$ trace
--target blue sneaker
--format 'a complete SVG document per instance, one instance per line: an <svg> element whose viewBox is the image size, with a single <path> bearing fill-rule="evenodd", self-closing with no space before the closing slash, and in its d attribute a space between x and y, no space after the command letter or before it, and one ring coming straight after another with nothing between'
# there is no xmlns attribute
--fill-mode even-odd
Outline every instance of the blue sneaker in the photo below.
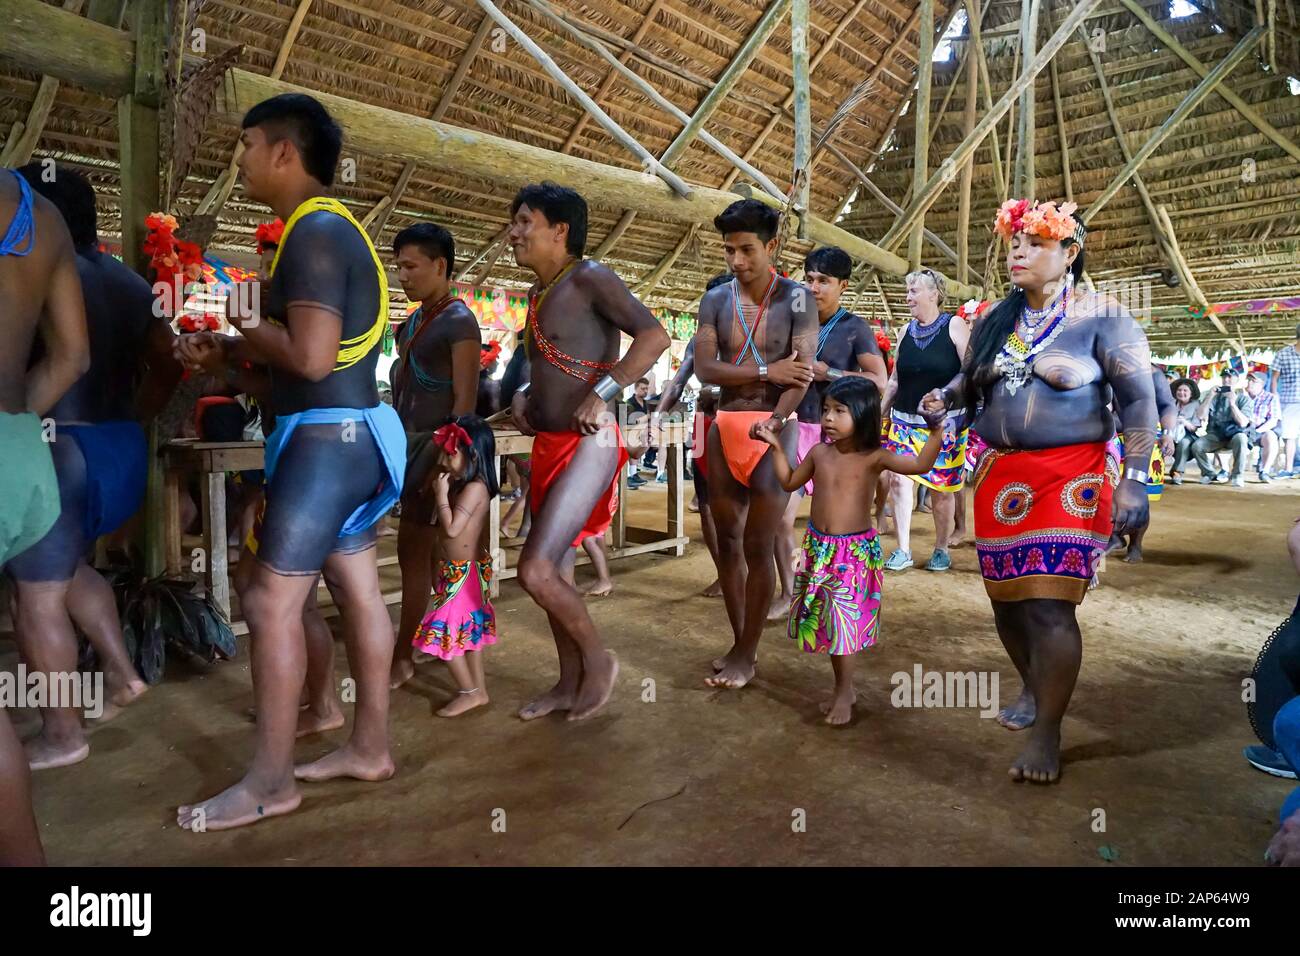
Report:
<svg viewBox="0 0 1300 956"><path fill-rule="evenodd" d="M951 567L951 559L947 551L935 548L930 560L926 566L926 570L940 572L949 570Z"/></svg>
<svg viewBox="0 0 1300 956"><path fill-rule="evenodd" d="M914 562L910 553L901 549L896 549L891 554L884 566L886 570L895 571L901 571L914 566Z"/></svg>
<svg viewBox="0 0 1300 956"><path fill-rule="evenodd" d="M638 475L635 475L628 477L627 482L628 487L633 489L638 488L646 484L646 480Z"/></svg>
<svg viewBox="0 0 1300 956"><path fill-rule="evenodd" d="M1297 779L1297 773L1282 755L1263 745L1258 744L1244 748L1243 755L1251 765L1260 770L1273 776L1290 779Z"/></svg>

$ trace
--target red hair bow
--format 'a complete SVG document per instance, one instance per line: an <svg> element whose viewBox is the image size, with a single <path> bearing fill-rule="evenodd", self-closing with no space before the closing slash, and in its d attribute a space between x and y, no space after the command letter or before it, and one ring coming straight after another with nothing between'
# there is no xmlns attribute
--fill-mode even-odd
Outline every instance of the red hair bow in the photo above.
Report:
<svg viewBox="0 0 1300 956"><path fill-rule="evenodd" d="M451 455L455 454L461 445L469 446L471 442L467 432L459 425L453 422L442 426L433 433L432 440L435 446Z"/></svg>
<svg viewBox="0 0 1300 956"><path fill-rule="evenodd" d="M492 341L481 349L480 362L481 369L487 369L496 361L502 350L499 342Z"/></svg>

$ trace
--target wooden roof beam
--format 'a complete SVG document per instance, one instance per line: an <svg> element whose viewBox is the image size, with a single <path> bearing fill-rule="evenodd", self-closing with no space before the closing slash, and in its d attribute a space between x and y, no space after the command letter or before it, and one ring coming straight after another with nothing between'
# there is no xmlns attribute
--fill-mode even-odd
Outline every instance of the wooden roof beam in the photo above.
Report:
<svg viewBox="0 0 1300 956"><path fill-rule="evenodd" d="M0 21L6 25L0 32L0 59L26 70L50 76L115 99L134 90L134 43L129 33L92 21L38 0L0 0Z"/></svg>
<svg viewBox="0 0 1300 956"><path fill-rule="evenodd" d="M14 122L9 139L0 155L0 166L16 168L28 163L40 139L59 88L59 79L44 74L40 81L26 120ZM61 8L74 14L80 13L84 0L64 0Z"/></svg>
<svg viewBox="0 0 1300 956"><path fill-rule="evenodd" d="M1084 216L1085 223L1109 202L1141 165L1177 127L1223 80L1227 75L1251 53L1265 32L1266 27L1256 26L1235 47L1230 54L1213 69L1187 96L1161 126L1149 138L1103 192L1090 205Z"/></svg>
<svg viewBox="0 0 1300 956"><path fill-rule="evenodd" d="M1242 116L1273 142L1295 159L1300 160L1300 147L1270 123L1258 112L1232 90L1222 81L1214 91L1237 110ZM1134 0L1119 0L1123 5L1164 45L1202 78L1207 77L1211 70L1181 45L1177 39L1152 19L1144 8Z"/></svg>

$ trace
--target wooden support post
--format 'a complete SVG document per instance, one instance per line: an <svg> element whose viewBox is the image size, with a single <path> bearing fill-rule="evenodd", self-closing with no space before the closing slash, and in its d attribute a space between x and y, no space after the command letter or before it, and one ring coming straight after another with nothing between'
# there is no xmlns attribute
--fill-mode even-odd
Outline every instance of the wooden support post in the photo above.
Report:
<svg viewBox="0 0 1300 956"><path fill-rule="evenodd" d="M13 127L20 131L11 138L0 155L0 166L16 168L29 162L42 134L59 87L59 79L46 75L41 78L26 120L16 122ZM77 15L83 6L84 0L63 0L62 9Z"/></svg>
<svg viewBox="0 0 1300 956"><path fill-rule="evenodd" d="M889 332L894 324L894 317L878 275L872 275L877 293L881 299L882 305L886 315L886 331Z"/></svg>
<svg viewBox="0 0 1300 956"><path fill-rule="evenodd" d="M201 486L201 503L203 544L207 553L203 578L209 595L229 620L231 613L227 550L228 532L226 514L225 483L226 479L225 473L207 473Z"/></svg>
<svg viewBox="0 0 1300 956"><path fill-rule="evenodd" d="M1265 32L1265 28L1256 26L1234 48L1184 99L1175 110L1136 152L1132 158L1101 194L1090 205L1084 216L1085 223L1098 213L1122 187L1141 165L1223 80L1226 76L1252 52Z"/></svg>
<svg viewBox="0 0 1300 956"><path fill-rule="evenodd" d="M691 188L652 155L632 136L610 117L520 28L490 0L476 0L479 6L537 61L546 73L583 107L608 134L630 151L641 161L644 170L661 178L679 195L688 196Z"/></svg>
<svg viewBox="0 0 1300 956"><path fill-rule="evenodd" d="M915 127L912 192L914 196L920 192L929 176L929 121L934 42L934 0L920 0L920 13L918 45L917 90L913 110ZM924 211L916 219L910 234L908 246L908 260L910 269L915 270L921 266L924 226Z"/></svg>
<svg viewBox="0 0 1300 956"><path fill-rule="evenodd" d="M948 183L955 179L960 165L968 160L987 134L990 128L1002 119L1027 84L1031 82L1069 38L1077 27L1102 0L1078 0L1073 9L1062 25L1041 49L1033 60L977 125L970 137L965 138L926 183L919 193L914 194L906 210L907 214L893 225L882 242L884 248L892 250L914 225L916 220L930 207Z"/></svg>
<svg viewBox="0 0 1300 956"><path fill-rule="evenodd" d="M809 19L808 0L793 0L791 8L791 39L794 105L794 168L792 181L796 184L792 202L798 221L797 237L802 241L808 238L805 217L809 210L811 167L811 117L808 43Z"/></svg>
<svg viewBox="0 0 1300 956"><path fill-rule="evenodd" d="M1059 150L1062 167L1063 189L1066 201L1074 201L1068 136L1060 94L1058 69L1054 58L1049 64L1049 74L1058 138ZM1049 33L1054 29L1050 1L1044 11Z"/></svg>
<svg viewBox="0 0 1300 956"><path fill-rule="evenodd" d="M1016 131L1016 117L1017 103L1013 102L1008 110L1006 136L1007 136L1005 154L1003 161L1003 179L1009 188L1014 188L1014 168L1013 161L1017 136ZM1018 74L1021 61L1020 50L1018 46L1014 52L1012 74L1013 78ZM1012 197L1002 196L1003 200Z"/></svg>
<svg viewBox="0 0 1300 956"><path fill-rule="evenodd" d="M1234 108L1263 134L1294 158L1300 161L1300 147L1270 123L1255 109L1234 92L1224 81L1213 90ZM1203 78L1209 75L1210 69L1183 47L1176 38L1159 25L1136 0L1119 0L1123 5L1166 47Z"/></svg>
<svg viewBox="0 0 1300 956"><path fill-rule="evenodd" d="M1036 110L1036 83L1031 81L1025 88L1020 97L1016 171L1014 191L1017 197L1036 199L1035 184ZM1020 33L1021 51L1021 61L1027 65L1031 62L1036 52L1038 21L1040 0L1022 0Z"/></svg>
<svg viewBox="0 0 1300 956"><path fill-rule="evenodd" d="M978 29L981 13L979 0L965 0L968 23L975 26L968 29L968 46L966 58L966 101L963 116L963 139L970 136L975 126L978 103L979 72L978 57L973 46L973 38ZM958 232L957 238L958 274L964 278L969 268L969 233L971 198L973 174L973 162L968 162L962 166L959 191Z"/></svg>

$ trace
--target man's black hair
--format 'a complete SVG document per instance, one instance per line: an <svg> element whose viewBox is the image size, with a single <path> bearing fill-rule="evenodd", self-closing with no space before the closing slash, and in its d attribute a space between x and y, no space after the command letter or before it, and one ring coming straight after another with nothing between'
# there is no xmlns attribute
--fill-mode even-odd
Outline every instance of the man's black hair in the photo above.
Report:
<svg viewBox="0 0 1300 956"><path fill-rule="evenodd" d="M398 232L393 241L393 255L398 257L405 246L416 245L430 260L441 258L446 262L446 274L449 280L454 272L456 255L454 238L448 230L436 224L424 222L407 227Z"/></svg>
<svg viewBox="0 0 1300 956"><path fill-rule="evenodd" d="M512 202L510 209L511 218L515 215L521 206L527 205L531 210L542 212L549 224L565 223L569 226L565 249L573 256L582 256L585 252L588 227L588 210L586 200L576 191L549 181L538 184L529 184L520 189Z"/></svg>
<svg viewBox="0 0 1300 956"><path fill-rule="evenodd" d="M834 246L826 246L817 249L807 255L804 265L806 272L815 272L830 276L834 278L847 281L851 277L853 264L850 256L841 248Z"/></svg>
<svg viewBox="0 0 1300 956"><path fill-rule="evenodd" d="M729 272L723 272L711 278L706 285L706 292L710 291L719 286L728 283L733 279L733 275Z"/></svg>
<svg viewBox="0 0 1300 956"><path fill-rule="evenodd" d="M737 200L714 218L714 225L722 237L734 233L755 233L761 242L767 243L775 236L779 225L779 215L776 210L755 199Z"/></svg>
<svg viewBox="0 0 1300 956"><path fill-rule="evenodd" d="M78 248L96 244L98 240L96 199L93 187L80 173L65 165L55 165L51 181L46 181L45 173L48 168L48 163L39 161L28 164L17 170L35 191L51 201L60 212L69 230L74 246Z"/></svg>
<svg viewBox="0 0 1300 956"><path fill-rule="evenodd" d="M253 106L245 115L242 122L242 129L262 127L269 143L275 143L287 138L293 142L299 153L305 171L324 186L332 186L342 147L343 135L341 129L321 103L309 95L296 93L287 93L272 97Z"/></svg>

